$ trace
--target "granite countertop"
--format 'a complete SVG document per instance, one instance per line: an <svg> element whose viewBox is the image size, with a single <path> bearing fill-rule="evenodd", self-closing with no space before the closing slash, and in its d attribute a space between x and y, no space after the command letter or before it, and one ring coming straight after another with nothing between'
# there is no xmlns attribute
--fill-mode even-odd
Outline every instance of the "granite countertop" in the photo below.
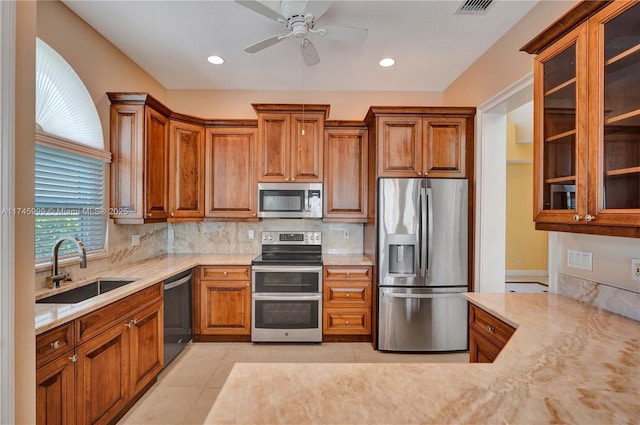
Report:
<svg viewBox="0 0 640 425"><path fill-rule="evenodd" d="M181 272L199 265L249 265L256 254L170 254L157 257L140 262L112 269L81 280L63 283L59 289L44 288L36 291L36 300L75 287L82 286L97 278L136 278L136 281L106 293L75 304L35 304L35 319L36 335L46 331L116 301Z"/></svg>
<svg viewBox="0 0 640 425"><path fill-rule="evenodd" d="M115 268L77 281L65 282L57 289L43 288L36 291L36 300L41 298L59 293L75 287L82 286L98 278L136 278L135 282L76 304L36 304L35 311L35 319L36 335L56 327L134 293L174 275L198 265L251 265L251 261L259 254L168 254L125 266ZM323 254L323 263L328 266L341 265L373 265L372 261L365 256L354 254Z"/></svg>
<svg viewBox="0 0 640 425"><path fill-rule="evenodd" d="M301 424L305 423L340 424L478 423L491 424L573 423L578 424L633 423L640 422L640 323L557 294L530 294L514 293L498 294L470 293L465 295L470 301L516 327L516 331L493 364L292 364L236 363L207 418L207 424Z"/></svg>

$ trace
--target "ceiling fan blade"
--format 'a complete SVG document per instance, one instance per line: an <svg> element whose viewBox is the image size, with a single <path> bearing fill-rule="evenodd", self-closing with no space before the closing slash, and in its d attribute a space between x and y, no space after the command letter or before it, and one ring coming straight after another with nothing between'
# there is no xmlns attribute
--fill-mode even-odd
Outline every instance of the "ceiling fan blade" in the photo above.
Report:
<svg viewBox="0 0 640 425"><path fill-rule="evenodd" d="M343 26L327 25L316 31L321 32L327 31L324 35L320 34L319 35L329 38L339 40L351 41L356 42L362 42L366 40L368 34L368 30L364 28L351 27L347 26Z"/></svg>
<svg viewBox="0 0 640 425"><path fill-rule="evenodd" d="M261 3L255 0L234 0L239 4L251 10L264 16L277 22L281 20L287 21L281 14L275 11Z"/></svg>
<svg viewBox="0 0 640 425"><path fill-rule="evenodd" d="M249 53L255 53L266 48L271 46L281 41L282 39L287 38L286 35L277 35L268 38L252 45L245 48L244 50Z"/></svg>
<svg viewBox="0 0 640 425"><path fill-rule="evenodd" d="M301 42L300 47L301 53L304 61L307 66L312 66L318 64L320 60L317 50L312 42L307 39L305 39Z"/></svg>
<svg viewBox="0 0 640 425"><path fill-rule="evenodd" d="M310 14L313 15L314 21L323 15L328 9L332 5L333 1L308 0L305 9L304 14L306 15Z"/></svg>

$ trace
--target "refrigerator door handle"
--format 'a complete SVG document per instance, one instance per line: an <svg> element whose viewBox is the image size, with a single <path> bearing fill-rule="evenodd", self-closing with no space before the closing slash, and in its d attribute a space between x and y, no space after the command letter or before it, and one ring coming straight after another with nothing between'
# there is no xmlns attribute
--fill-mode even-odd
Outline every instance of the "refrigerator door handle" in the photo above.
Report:
<svg viewBox="0 0 640 425"><path fill-rule="evenodd" d="M427 258L427 244L426 246L427 238L427 208L427 189L421 187L420 192L420 217L419 221L420 225L419 247L420 251L420 276L424 278L428 269Z"/></svg>
<svg viewBox="0 0 640 425"><path fill-rule="evenodd" d="M455 293L433 294L421 294L399 293L387 292L383 290L383 296L391 298L414 299L421 299L444 298L448 298L461 297L461 293Z"/></svg>
<svg viewBox="0 0 640 425"><path fill-rule="evenodd" d="M427 208L427 229L428 233L427 242L427 249L426 247L427 255L426 264L425 268L429 277L431 274L430 270L432 262L433 240L433 202L432 189L430 188L425 189L426 194Z"/></svg>

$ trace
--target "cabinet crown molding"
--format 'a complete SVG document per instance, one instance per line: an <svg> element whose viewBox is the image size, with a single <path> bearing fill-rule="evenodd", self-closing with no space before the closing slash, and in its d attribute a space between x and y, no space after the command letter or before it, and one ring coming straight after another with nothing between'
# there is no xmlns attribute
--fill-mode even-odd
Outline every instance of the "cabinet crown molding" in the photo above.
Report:
<svg viewBox="0 0 640 425"><path fill-rule="evenodd" d="M410 115L419 115L460 116L474 116L476 112L476 107L459 107L437 106L433 107L423 106L371 106L366 115L364 121L367 124L371 123L376 116L381 115L392 115L396 114L405 116Z"/></svg>
<svg viewBox="0 0 640 425"><path fill-rule="evenodd" d="M329 117L330 105L322 104L274 104L252 103L252 106L257 113L270 112L290 112L288 113L316 112L324 113L324 117L325 121Z"/></svg>

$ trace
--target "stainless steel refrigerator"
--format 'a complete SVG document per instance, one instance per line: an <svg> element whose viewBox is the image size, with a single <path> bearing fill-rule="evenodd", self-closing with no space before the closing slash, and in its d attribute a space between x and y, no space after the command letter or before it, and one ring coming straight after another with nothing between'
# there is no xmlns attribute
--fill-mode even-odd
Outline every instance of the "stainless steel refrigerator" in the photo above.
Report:
<svg viewBox="0 0 640 425"><path fill-rule="evenodd" d="M468 181L463 179L417 179L381 178L378 187L378 225L377 262L379 266L377 283L378 297L378 350L428 352L466 350L468 346L467 337L467 302L461 295L468 287Z"/></svg>

